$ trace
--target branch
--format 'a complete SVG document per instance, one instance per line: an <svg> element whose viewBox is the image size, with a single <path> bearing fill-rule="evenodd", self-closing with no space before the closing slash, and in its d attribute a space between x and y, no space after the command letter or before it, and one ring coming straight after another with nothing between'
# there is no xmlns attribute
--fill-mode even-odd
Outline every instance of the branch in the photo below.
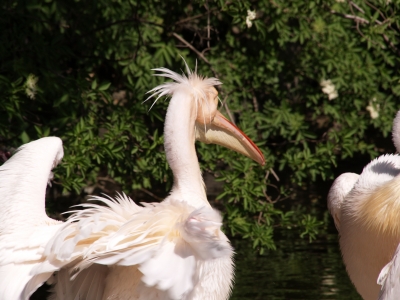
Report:
<svg viewBox="0 0 400 300"><path fill-rule="evenodd" d="M384 39L395 52L399 55L400 55L400 51L393 42L389 40L388 36L384 34L382 34Z"/></svg>
<svg viewBox="0 0 400 300"><path fill-rule="evenodd" d="M359 29L358 26L359 23L366 24L371 24L369 23L371 22L364 18L353 15L340 13L334 10L329 11L333 14L335 14L344 17L344 18L354 20L357 24L357 30L361 36L362 34L363 38L364 36ZM392 49L394 51L398 54L400 55L400 51L393 42L389 40L389 38L386 34L382 34L382 35L384 39L389 45ZM377 25L381 25L384 23L378 20L375 20L375 23L379 24ZM355 5L356 9L358 6L356 7ZM383 48L383 46L380 47Z"/></svg>
<svg viewBox="0 0 400 300"><path fill-rule="evenodd" d="M202 51L203 54L207 51L211 49L210 44L210 11L208 5L208 3L207 3L204 5L207 10L207 48Z"/></svg>
<svg viewBox="0 0 400 300"><path fill-rule="evenodd" d="M256 97L253 91L252 93L253 97L252 97L254 109L255 112L258 112L259 111L258 102Z"/></svg>
<svg viewBox="0 0 400 300"><path fill-rule="evenodd" d="M211 64L203 54L201 53L194 47L182 37L174 32L173 31L172 35L184 44L194 52L205 62L209 65L211 65Z"/></svg>
<svg viewBox="0 0 400 300"><path fill-rule="evenodd" d="M367 19L353 15L340 13L333 10L329 11L333 14L339 15L345 18L355 20L357 22L368 24L370 23Z"/></svg>
<svg viewBox="0 0 400 300"><path fill-rule="evenodd" d="M222 103L222 106L224 106L227 113L229 117L231 122L235 125L236 125L234 117L231 112L226 102L226 101L228 97L227 95Z"/></svg>
<svg viewBox="0 0 400 300"><path fill-rule="evenodd" d="M374 11L378 11L380 15L384 20L386 17L379 9L367 1L365 0L363 1L370 7L374 9L376 10Z"/></svg>
<svg viewBox="0 0 400 300"><path fill-rule="evenodd" d="M364 14L365 14L365 11L357 5L352 1L349 1L349 3L359 11Z"/></svg>
<svg viewBox="0 0 400 300"><path fill-rule="evenodd" d="M210 12L217 10L217 8L213 8L209 10L210 11L206 13L200 14L190 17L180 20L176 22L175 21L175 25L176 25L190 21L196 19L200 18L204 16Z"/></svg>
<svg viewBox="0 0 400 300"><path fill-rule="evenodd" d="M270 170L272 174L279 183L280 180L278 176L273 169L273 168L268 169Z"/></svg>
<svg viewBox="0 0 400 300"><path fill-rule="evenodd" d="M157 196L148 190L144 188L141 188L140 190L154 198L158 200L159 201L163 201L164 199Z"/></svg>

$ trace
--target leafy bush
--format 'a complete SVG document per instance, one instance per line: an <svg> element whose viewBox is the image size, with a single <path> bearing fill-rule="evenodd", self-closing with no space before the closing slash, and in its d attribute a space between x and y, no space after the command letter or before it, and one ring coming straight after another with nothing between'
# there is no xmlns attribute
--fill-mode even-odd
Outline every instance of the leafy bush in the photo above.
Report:
<svg viewBox="0 0 400 300"><path fill-rule="evenodd" d="M111 182L140 201L141 191L161 199L170 188L172 179L163 151L162 125L168 101L158 103L150 112L145 93L163 80L152 76L151 68L163 66L175 70L183 69L182 55L193 68L197 58L200 74L218 77L223 83L220 89L221 110L257 143L266 156L267 164L263 168L248 159L217 146L197 145L202 169L224 184L213 204L225 212L228 233L252 239L254 246L274 248L273 237L275 228L300 228L304 236L314 239L322 224L316 211L325 201L325 195L312 192L321 180L331 180L339 167L360 156L373 157L381 152L394 150L380 141L389 135L400 95L399 54L400 5L395 1L385 0L373 1L282 1L146 1L100 0L96 1L8 0L1 3L0 62L0 143L5 147L14 147L43 136L56 135L64 140L65 158L56 171L56 182L61 185L64 193L82 194L96 186L108 192L104 182Z"/></svg>

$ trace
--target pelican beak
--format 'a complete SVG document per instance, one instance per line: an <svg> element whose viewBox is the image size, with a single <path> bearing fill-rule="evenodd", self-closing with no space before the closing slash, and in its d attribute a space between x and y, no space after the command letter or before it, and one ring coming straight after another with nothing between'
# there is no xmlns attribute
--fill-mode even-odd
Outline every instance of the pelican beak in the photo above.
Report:
<svg viewBox="0 0 400 300"><path fill-rule="evenodd" d="M196 140L209 144L211 143L220 145L242 154L252 159L262 165L265 165L265 159L262 153L256 145L236 126L228 120L218 111L217 112L211 124L205 125L196 123L195 130L196 128Z"/></svg>

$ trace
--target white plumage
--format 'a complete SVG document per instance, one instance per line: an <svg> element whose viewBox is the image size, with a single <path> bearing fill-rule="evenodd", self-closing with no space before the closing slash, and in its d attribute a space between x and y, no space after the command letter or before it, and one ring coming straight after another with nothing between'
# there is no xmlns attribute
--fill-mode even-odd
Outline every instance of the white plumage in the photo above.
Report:
<svg viewBox="0 0 400 300"><path fill-rule="evenodd" d="M50 239L60 227L61 223L47 217L44 206L46 186L52 175L51 171L53 167L59 163L63 156L62 141L58 138L52 137L32 142L23 146L7 161L0 168L0 289L0 299L21 299L21 292L32 278L31 269L41 263L43 250ZM26 288L33 292L42 282L36 284L32 280Z"/></svg>
<svg viewBox="0 0 400 300"><path fill-rule="evenodd" d="M232 249L227 238L220 230L222 220L219 213L208 207L196 209L184 202L171 198L165 202L147 204L143 203L144 207L136 206L133 201L124 195L120 195L114 200L98 197L92 199L102 201L108 206L102 206L94 204L84 204L86 209L75 212L48 244L44 252L45 262L32 270L37 274L50 274L54 271L66 266L70 273L70 278L66 276L65 281L56 285L62 284L68 292L72 288L68 286L70 279L76 282L82 281L79 277L84 270L95 265L116 266L135 266L131 273L137 274L141 273L141 283L131 283L129 294L124 296L139 297L146 289L153 288L157 289L157 295L170 299L190 299L189 294L201 279L201 272L202 264L208 260L224 257L228 258L232 257ZM114 276L113 271L108 270L103 274L109 277ZM151 290L144 293L144 299L147 297ZM229 272L232 265L227 267ZM63 299L58 295L57 299ZM233 276L228 273L227 277ZM124 279L129 282L128 278Z"/></svg>
<svg viewBox="0 0 400 300"><path fill-rule="evenodd" d="M345 265L348 273L357 290L365 300L378 299L380 291L380 284L384 284L380 299L400 299L400 293L395 291L396 287L400 292L400 274L399 263L394 261L388 264L392 259L396 260L398 254L394 255L395 251L399 244L400 238L400 156L396 154L386 154L375 159L365 167L360 175L349 173L342 174L337 178L332 186L328 196L328 205L340 235L340 245ZM400 110L394 120L392 132L394 143L399 153L400 149ZM394 286L393 282L397 282L397 287Z"/></svg>
<svg viewBox="0 0 400 300"><path fill-rule="evenodd" d="M174 183L171 193L163 202L138 205L123 194L114 198L92 197L105 205L91 203L80 205L85 209L75 210L66 223L59 223L46 217L44 207L44 195L51 168L62 158L62 143L58 138L46 138L27 144L0 169L8 169L7 173L0 173L0 182L5 178L11 179L15 170L30 178L35 172L25 166L35 161L34 169L40 169L42 176L31 178L33 181L21 187L6 185L0 191L0 201L9 210L22 216L17 220L10 219L8 214L0 215L0 241L14 240L12 244L0 243L0 294L0 299L27 299L46 279L53 284L53 299L228 299L231 290L233 275L232 248L227 238L220 229L223 219L208 203L194 145L195 139L221 144L250 157L263 164L264 159L259 149L239 129L224 118L217 110L217 92L213 86L221 83L215 78L204 79L186 68L189 76L179 75L165 68L155 69L159 76L172 78L175 82L164 83L149 92L160 96L172 95L165 122L164 134L166 155L174 175ZM32 219L31 211L20 207L28 203L39 216L33 224L29 224L29 234L20 232L20 223L24 227L24 219ZM14 188L23 189L25 194L22 199ZM21 275L23 280L14 280ZM49 151L53 146L57 151ZM28 162L21 158L24 154Z"/></svg>

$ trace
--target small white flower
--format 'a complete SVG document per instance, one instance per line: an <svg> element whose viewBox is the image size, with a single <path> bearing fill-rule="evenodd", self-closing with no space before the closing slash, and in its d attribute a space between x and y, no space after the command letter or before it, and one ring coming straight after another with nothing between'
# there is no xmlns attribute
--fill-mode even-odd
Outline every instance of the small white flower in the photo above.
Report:
<svg viewBox="0 0 400 300"><path fill-rule="evenodd" d="M370 112L370 117L373 119L375 119L379 117L379 115L380 105L375 101L377 100L375 96L370 102L369 100L369 104L366 108L366 110Z"/></svg>
<svg viewBox="0 0 400 300"><path fill-rule="evenodd" d="M29 98L34 99L37 91L37 87L38 77L30 73L26 81L26 87L25 91L26 93Z"/></svg>
<svg viewBox="0 0 400 300"><path fill-rule="evenodd" d="M252 27L252 22L250 22L256 18L256 11L247 10L246 24L248 28Z"/></svg>
<svg viewBox="0 0 400 300"><path fill-rule="evenodd" d="M333 92L328 94L328 99L331 100L332 100L338 97L338 93L336 90L334 91Z"/></svg>
<svg viewBox="0 0 400 300"><path fill-rule="evenodd" d="M256 11L247 10L247 15L249 19L250 20L254 20L256 17Z"/></svg>
<svg viewBox="0 0 400 300"><path fill-rule="evenodd" d="M322 80L320 84L322 88L322 92L328 95L328 99L331 100L332 100L338 97L338 93L334 85L330 79L328 80Z"/></svg>

